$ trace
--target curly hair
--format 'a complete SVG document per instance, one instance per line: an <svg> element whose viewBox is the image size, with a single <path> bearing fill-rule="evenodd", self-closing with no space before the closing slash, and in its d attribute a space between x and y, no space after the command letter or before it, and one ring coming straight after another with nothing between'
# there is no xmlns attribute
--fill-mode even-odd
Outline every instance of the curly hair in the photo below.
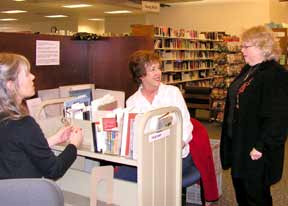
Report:
<svg viewBox="0 0 288 206"><path fill-rule="evenodd" d="M28 60L23 56L18 54L8 53L0 53L0 117L1 121L9 119L16 120L21 118L27 115L27 110L22 104L17 102L16 98L17 94L17 87L19 87L18 82L18 76L21 70L20 65L25 65L27 68L27 70L30 70L30 64ZM11 81L15 82L16 87L13 91L7 88L7 81Z"/></svg>
<svg viewBox="0 0 288 206"><path fill-rule="evenodd" d="M138 50L131 55L129 59L129 68L133 78L136 82L138 85L142 82L140 78L146 75L146 69L147 64L156 63L161 63L160 58L157 54L152 51L146 50Z"/></svg>
<svg viewBox="0 0 288 206"><path fill-rule="evenodd" d="M242 37L241 36L242 43L250 43L255 46L262 50L263 54L264 60L273 60L278 61L281 53L281 49L280 48L279 43L276 39L272 30L264 26L255 26L243 32Z"/></svg>

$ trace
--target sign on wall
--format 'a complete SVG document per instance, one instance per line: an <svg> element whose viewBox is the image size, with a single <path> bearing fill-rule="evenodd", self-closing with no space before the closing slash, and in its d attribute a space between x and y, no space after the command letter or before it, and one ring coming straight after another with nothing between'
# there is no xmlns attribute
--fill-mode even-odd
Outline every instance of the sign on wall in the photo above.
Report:
<svg viewBox="0 0 288 206"><path fill-rule="evenodd" d="M143 1L142 2L142 9L143 11L152 12L159 13L160 11L160 4L159 2Z"/></svg>
<svg viewBox="0 0 288 206"><path fill-rule="evenodd" d="M40 40L36 40L36 66L53 65L60 65L60 41L56 41Z"/></svg>

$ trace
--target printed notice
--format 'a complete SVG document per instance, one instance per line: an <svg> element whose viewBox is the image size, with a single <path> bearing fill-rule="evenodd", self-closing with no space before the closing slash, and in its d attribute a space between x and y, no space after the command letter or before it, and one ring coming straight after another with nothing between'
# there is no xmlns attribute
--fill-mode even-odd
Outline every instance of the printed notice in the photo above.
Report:
<svg viewBox="0 0 288 206"><path fill-rule="evenodd" d="M37 40L36 40L36 66L51 65L60 65L60 42L58 41Z"/></svg>
<svg viewBox="0 0 288 206"><path fill-rule="evenodd" d="M160 132L154 133L148 136L149 140L150 143L155 141L158 140L168 137L170 134L170 129L166 129L166 130Z"/></svg>

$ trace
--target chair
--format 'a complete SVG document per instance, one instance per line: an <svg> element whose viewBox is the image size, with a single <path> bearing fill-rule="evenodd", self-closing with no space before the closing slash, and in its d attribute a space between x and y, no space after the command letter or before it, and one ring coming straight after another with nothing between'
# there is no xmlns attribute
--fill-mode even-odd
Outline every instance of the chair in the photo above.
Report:
<svg viewBox="0 0 288 206"><path fill-rule="evenodd" d="M205 205L205 201L215 201L219 199L218 189L217 185L216 174L214 164L213 156L210 144L209 136L207 131L205 127L197 119L191 118L191 122L193 125L193 133L192 131L193 139L189 143L190 149L190 153L192 157L196 167L199 171L201 178L200 177L201 198L202 204ZM191 186L193 183L191 180Z"/></svg>
<svg viewBox="0 0 288 206"><path fill-rule="evenodd" d="M195 184L200 184L200 197L202 205L205 205L205 200L203 191L203 187L201 179L201 176L199 171L196 167L192 159L194 158L192 158L186 157L182 162L183 166L183 170L185 167L185 172L182 171L182 205L185 206L186 206L186 199L187 187L191 186Z"/></svg>
<svg viewBox="0 0 288 206"><path fill-rule="evenodd" d="M56 183L50 180L44 179L32 179L28 178L26 179L6 179L0 180L0 195L1 205L12 206L64 206L64 198L61 190Z"/></svg>

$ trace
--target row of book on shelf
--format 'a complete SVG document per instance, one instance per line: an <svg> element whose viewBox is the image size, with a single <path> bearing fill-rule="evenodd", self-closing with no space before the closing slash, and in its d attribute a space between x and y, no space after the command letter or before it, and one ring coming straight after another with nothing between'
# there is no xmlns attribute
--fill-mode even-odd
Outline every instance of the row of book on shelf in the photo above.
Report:
<svg viewBox="0 0 288 206"><path fill-rule="evenodd" d="M129 158L136 159L136 151L133 153L136 147L133 145L134 141L134 123L137 113L131 112L131 109L127 108L117 108L117 104L113 96L107 95L97 99L91 100L91 96L88 94L82 94L64 102L63 107L64 117L73 122L73 119L84 120L90 121L91 125L92 133L92 137L85 137L84 144L87 144L92 152L110 154L114 155L118 155Z"/></svg>
<svg viewBox="0 0 288 206"><path fill-rule="evenodd" d="M159 52L159 54L162 60L169 59L173 59L177 60L182 59L192 59L203 58L201 59L210 58L214 58L215 55L214 52L196 51L163 51Z"/></svg>
<svg viewBox="0 0 288 206"><path fill-rule="evenodd" d="M225 32L201 32L191 29L176 28L165 26L155 26L154 29L154 33L156 36L173 37L189 38L196 39L204 39L217 40L221 40L225 34Z"/></svg>
<svg viewBox="0 0 288 206"><path fill-rule="evenodd" d="M177 49L195 49L195 50L199 49L210 50L214 49L214 50L218 49L216 44L212 43L214 42L206 41L195 41L192 39L170 39L166 38L166 39L157 38L154 42L154 48L156 49L161 48L166 49L164 48Z"/></svg>

